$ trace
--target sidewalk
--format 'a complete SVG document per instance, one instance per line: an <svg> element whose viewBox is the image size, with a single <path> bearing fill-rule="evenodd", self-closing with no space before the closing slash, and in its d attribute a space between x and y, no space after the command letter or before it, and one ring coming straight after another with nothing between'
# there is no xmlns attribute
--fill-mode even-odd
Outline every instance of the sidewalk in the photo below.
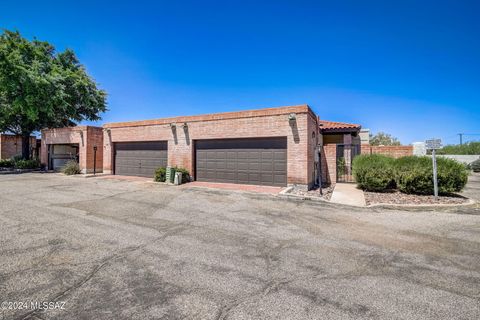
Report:
<svg viewBox="0 0 480 320"><path fill-rule="evenodd" d="M331 202L336 203L355 206L366 206L364 194L362 190L356 188L356 184L352 183L337 183L334 190L330 200Z"/></svg>

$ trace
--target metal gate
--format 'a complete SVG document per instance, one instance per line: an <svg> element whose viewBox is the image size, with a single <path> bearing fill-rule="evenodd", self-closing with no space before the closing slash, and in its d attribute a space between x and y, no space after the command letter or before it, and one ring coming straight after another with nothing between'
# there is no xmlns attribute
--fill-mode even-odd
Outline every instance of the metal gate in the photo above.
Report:
<svg viewBox="0 0 480 320"><path fill-rule="evenodd" d="M337 144L336 153L336 172L337 182L355 182L352 174L352 164L354 157L360 154L360 145L346 144Z"/></svg>

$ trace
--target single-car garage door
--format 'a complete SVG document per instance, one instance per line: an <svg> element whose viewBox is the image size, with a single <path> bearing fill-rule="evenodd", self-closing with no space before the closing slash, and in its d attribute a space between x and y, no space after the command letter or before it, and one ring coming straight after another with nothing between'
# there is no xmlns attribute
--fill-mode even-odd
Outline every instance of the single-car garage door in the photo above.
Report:
<svg viewBox="0 0 480 320"><path fill-rule="evenodd" d="M263 185L280 186L285 186L287 183L287 142L286 138L256 138L254 139L233 139L211 140L200 140L196 141L196 177L197 181L219 182L230 183Z"/></svg>
<svg viewBox="0 0 480 320"><path fill-rule="evenodd" d="M167 141L154 141L152 142L127 142L115 143L115 174L121 175L153 177L155 169L159 167L165 167L167 164Z"/></svg>

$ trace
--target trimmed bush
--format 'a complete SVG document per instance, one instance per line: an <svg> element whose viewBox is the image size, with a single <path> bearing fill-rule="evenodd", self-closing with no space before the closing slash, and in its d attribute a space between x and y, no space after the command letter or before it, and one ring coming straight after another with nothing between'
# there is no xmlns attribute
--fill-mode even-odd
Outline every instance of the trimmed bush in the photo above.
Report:
<svg viewBox="0 0 480 320"><path fill-rule="evenodd" d="M15 168L20 169L35 169L40 167L40 163L39 160L35 159L31 159L33 160L18 160L14 162L14 164Z"/></svg>
<svg viewBox="0 0 480 320"><path fill-rule="evenodd" d="M8 159L0 159L0 167L9 168L10 168L14 166L14 162L12 160Z"/></svg>
<svg viewBox="0 0 480 320"><path fill-rule="evenodd" d="M164 167L160 167L158 168L157 168L154 174L154 181L157 182L165 182L166 180L166 168ZM174 174L177 172L182 172L182 179L181 183L183 184L189 182L190 182L190 175L187 169L181 168L176 167L172 169L174 170Z"/></svg>
<svg viewBox="0 0 480 320"><path fill-rule="evenodd" d="M184 168L178 168L176 167L174 168L175 172L182 172L182 180L181 182L182 184L190 182L190 176L189 171Z"/></svg>
<svg viewBox="0 0 480 320"><path fill-rule="evenodd" d="M375 154L370 155L361 155L354 158L352 166L353 166L353 175L359 188L368 191L384 191L395 187L394 178L394 159L383 155Z"/></svg>
<svg viewBox="0 0 480 320"><path fill-rule="evenodd" d="M400 191L410 194L434 194L433 179L433 166L431 157L426 157L408 156L400 158L395 161L395 179L397 187ZM439 194L446 194L461 191L467 183L468 173L464 165L454 160L445 158L437 158L437 173Z"/></svg>
<svg viewBox="0 0 480 320"><path fill-rule="evenodd" d="M165 182L166 178L166 168L164 167L160 167L156 169L154 175L154 181L157 182Z"/></svg>
<svg viewBox="0 0 480 320"><path fill-rule="evenodd" d="M66 165L62 167L61 172L65 174L66 175L71 175L80 174L81 172L79 165L75 160L70 160L65 164Z"/></svg>
<svg viewBox="0 0 480 320"><path fill-rule="evenodd" d="M475 172L480 172L480 159L479 159L477 160L476 160L470 164L470 168Z"/></svg>

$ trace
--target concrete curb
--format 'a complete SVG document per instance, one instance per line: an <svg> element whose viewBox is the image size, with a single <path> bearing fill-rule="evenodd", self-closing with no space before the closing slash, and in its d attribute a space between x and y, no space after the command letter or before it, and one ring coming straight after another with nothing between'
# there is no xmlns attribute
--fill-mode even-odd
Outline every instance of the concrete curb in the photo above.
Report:
<svg viewBox="0 0 480 320"><path fill-rule="evenodd" d="M33 172L42 172L42 170L40 169L15 169L11 170L4 170L0 171L0 175L3 174L3 175L14 174L30 173Z"/></svg>
<svg viewBox="0 0 480 320"><path fill-rule="evenodd" d="M460 207L466 207L475 205L478 202L470 198L469 197L467 203L455 204L425 204L421 205L411 204L391 204L385 203L368 205L364 206L358 206L338 203L323 199L323 198L298 195L288 193L294 188L288 187L280 192L277 196L281 198L289 199L288 198L299 200L308 200L327 203L334 205L351 207L356 208L374 208L397 209L426 209L430 210L438 208L438 209L442 209Z"/></svg>
<svg viewBox="0 0 480 320"><path fill-rule="evenodd" d="M286 199L305 200L309 200L318 202L322 202L327 203L336 204L322 198L318 197L305 196L301 195L290 194L289 191L290 191L294 188L292 187L288 187L291 188L291 189L287 191L288 188L287 188L276 195L277 197Z"/></svg>
<svg viewBox="0 0 480 320"><path fill-rule="evenodd" d="M470 198L466 198L469 200L467 202L458 204L418 204L420 205L414 204L395 204L381 203L368 205L364 208L375 208L396 209L430 209L428 210L439 208L437 209L442 209L460 207L466 207L475 205L478 202Z"/></svg>

